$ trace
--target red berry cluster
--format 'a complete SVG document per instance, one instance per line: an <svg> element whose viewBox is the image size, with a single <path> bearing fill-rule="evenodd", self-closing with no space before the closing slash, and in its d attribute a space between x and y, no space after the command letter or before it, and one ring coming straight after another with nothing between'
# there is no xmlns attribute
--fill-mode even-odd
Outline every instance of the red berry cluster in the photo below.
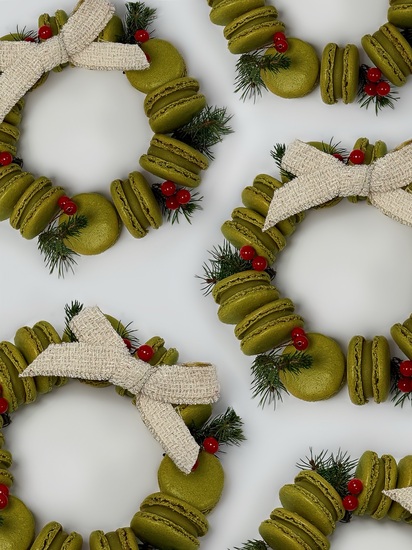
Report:
<svg viewBox="0 0 412 550"><path fill-rule="evenodd" d="M166 199L165 204L166 208L171 210L175 210L189 202L191 198L191 194L188 190L183 188L177 189L176 185L174 182L167 180L162 183L160 187L161 192Z"/></svg>
<svg viewBox="0 0 412 550"><path fill-rule="evenodd" d="M370 67L366 72L366 83L363 88L364 93L369 96L373 97L377 96L384 97L390 93L391 89L390 84L386 80L382 80L382 73L380 69L376 67Z"/></svg>
<svg viewBox="0 0 412 550"><path fill-rule="evenodd" d="M38 35L39 39L44 40L50 39L53 35L53 33L52 28L48 25L42 25L38 30Z"/></svg>
<svg viewBox="0 0 412 550"><path fill-rule="evenodd" d="M397 386L399 390L405 393L408 393L412 391L412 360L405 360L400 363L399 368L400 377L397 383Z"/></svg>
<svg viewBox="0 0 412 550"><path fill-rule="evenodd" d="M69 197L64 195L65 196L61 196L58 200L58 205L61 209L66 215L70 216L74 215L77 211L77 206Z"/></svg>
<svg viewBox="0 0 412 550"><path fill-rule="evenodd" d="M242 259L246 261L251 261L253 269L257 271L263 271L268 267L268 263L265 257L257 255L255 250L252 246L248 245L244 245L239 249L239 254Z"/></svg>
<svg viewBox="0 0 412 550"><path fill-rule="evenodd" d="M292 343L295 348L299 351L303 351L307 349L309 344L309 342L308 338L304 329L300 327L295 327L291 332Z"/></svg>
<svg viewBox="0 0 412 550"><path fill-rule="evenodd" d="M350 163L356 165L363 164L365 158L365 154L362 150L358 149L353 149L350 153L347 159ZM332 156L342 162L345 162L345 158L342 154L338 153L332 153Z"/></svg>
<svg viewBox="0 0 412 550"><path fill-rule="evenodd" d="M275 48L277 52L282 53L286 52L288 50L289 46L285 35L283 32L279 31L274 34L273 38L274 48Z"/></svg>
<svg viewBox="0 0 412 550"><path fill-rule="evenodd" d="M358 506L359 502L358 501L357 495L359 495L363 489L363 484L361 480L357 478L352 478L354 479L349 480L347 484L347 489L350 494L349 494L342 499L342 503L345 510L351 512L355 510Z"/></svg>
<svg viewBox="0 0 412 550"><path fill-rule="evenodd" d="M152 358L154 354L154 350L153 349L150 345L145 344L140 346L139 346L136 351L137 357L141 360L147 362L149 362Z"/></svg>
<svg viewBox="0 0 412 550"><path fill-rule="evenodd" d="M0 165L2 166L6 166L12 163L13 161L13 157L11 153L7 151L4 151L0 152Z"/></svg>
<svg viewBox="0 0 412 550"><path fill-rule="evenodd" d="M136 41L136 42L141 43L147 42L149 40L150 36L148 31L144 29L139 29L134 33L134 37Z"/></svg>

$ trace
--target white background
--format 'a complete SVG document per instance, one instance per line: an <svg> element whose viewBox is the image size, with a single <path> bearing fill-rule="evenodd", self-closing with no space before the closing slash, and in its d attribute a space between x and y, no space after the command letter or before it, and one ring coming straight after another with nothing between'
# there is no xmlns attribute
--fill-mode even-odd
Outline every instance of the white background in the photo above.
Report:
<svg viewBox="0 0 412 550"><path fill-rule="evenodd" d="M350 150L358 137L386 141L391 149L410 137L411 83L403 89L395 111L387 110L377 118L372 111L360 110L356 104L328 106L321 102L318 89L302 100L283 100L267 93L257 102L242 103L233 92L236 58L228 52L221 28L210 24L207 0L152 0L150 5L159 9L155 36L169 40L183 53L190 74L198 79L210 105L228 106L235 132L215 149L216 159L204 175L201 189L204 210L195 216L192 225L165 226L136 241L124 230L115 246L100 256L80 258L76 274L61 280L47 273L34 241L26 241L4 221L0 227L0 338L12 341L17 328L45 319L63 330L63 306L74 299L100 308L125 322L133 321L142 342L159 333L170 347L178 347L181 361L201 360L216 363L223 391L215 412L223 412L230 404L244 420L247 440L240 448L229 448L221 457L227 477L221 503L209 517L211 528L200 547L205 550L225 550L258 536L258 526L278 504L278 488L294 479L296 461L313 449L347 450L354 459L368 449L392 454L398 459L412 452L410 434L411 407L395 409L390 402L357 407L349 401L346 388L328 402L306 403L289 396L276 409L260 409L250 390L250 358L242 356L232 328L219 323L212 297L203 298L197 278L212 246L222 243L220 226L240 202L240 192L260 172L278 175L269 153L276 142L289 143L292 139L339 141ZM59 520L67 531L77 530L86 537L94 528L109 531L128 524L143 498L157 490L156 471L163 453L147 433L136 410L111 389L98 390L73 382L14 415L13 424L6 432L7 443L14 456L15 492L34 512L39 530L47 521ZM283 296L292 298L309 331L320 331L338 340L344 348L353 334L389 336L390 325L404 320L412 310L411 268L412 262L411 231L362 203L354 205L344 201L337 208L310 213L277 262L277 284ZM108 196L110 182L137 169L139 156L146 151L152 133L143 112L143 95L132 88L122 74L93 73L71 68L60 74L52 74L45 86L29 96L23 122L20 153L27 169L38 175L47 175L72 194L97 190ZM386 21L387 2L380 0L278 0L276 5L290 35L312 42L320 54L327 41L360 43L361 35L374 31ZM410 526L356 518L349 525L339 525L332 539L332 548L410 548ZM72 0L4 0L1 4L0 34L36 27L38 14L73 8ZM115 0L119 15L124 13L124 4Z"/></svg>

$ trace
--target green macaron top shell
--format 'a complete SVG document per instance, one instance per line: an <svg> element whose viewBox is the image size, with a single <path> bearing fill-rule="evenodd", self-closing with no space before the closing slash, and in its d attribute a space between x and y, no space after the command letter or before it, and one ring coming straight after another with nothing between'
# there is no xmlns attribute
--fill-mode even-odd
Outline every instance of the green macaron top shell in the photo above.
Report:
<svg viewBox="0 0 412 550"><path fill-rule="evenodd" d="M162 550L197 550L199 543L198 539L189 533L183 528L169 520L155 514L148 512L139 511L133 517L131 523L131 528L140 540Z"/></svg>
<svg viewBox="0 0 412 550"><path fill-rule="evenodd" d="M363 36L361 40L362 47L374 65L378 67L389 81L396 86L403 86L406 82L406 78L403 72L390 55L375 37L368 34Z"/></svg>
<svg viewBox="0 0 412 550"><path fill-rule="evenodd" d="M390 2L387 15L388 21L397 27L404 28L408 28L412 27L412 5L410 1L404 0L396 0Z"/></svg>
<svg viewBox="0 0 412 550"><path fill-rule="evenodd" d="M141 209L136 211L137 218L147 225L148 224L155 229L159 228L163 223L162 213L159 205L148 182L141 173L135 171L129 174L129 180L131 189L138 200L138 204Z"/></svg>
<svg viewBox="0 0 412 550"><path fill-rule="evenodd" d="M52 186L51 181L45 177L40 177L33 181L33 182L20 197L15 206L10 217L10 224L15 229L19 229L23 220L34 208L36 204L41 198Z"/></svg>
<svg viewBox="0 0 412 550"><path fill-rule="evenodd" d="M286 55L291 59L291 64L289 68L275 73L264 70L261 71L261 76L263 81L269 90L276 95L285 98L297 98L302 97L310 93L315 87L318 81L320 63L316 52L312 45L297 38L288 37L288 41L289 47ZM273 46L266 51L265 55L276 55L277 51Z"/></svg>
<svg viewBox="0 0 412 550"><path fill-rule="evenodd" d="M34 181L34 176L30 173L24 172L20 169L12 173L8 178L0 176L0 221L4 221L10 217L20 197L25 193L28 188Z"/></svg>
<svg viewBox="0 0 412 550"><path fill-rule="evenodd" d="M227 25L235 19L248 11L264 6L265 4L264 0L215 0L209 3L212 8L210 14L210 19L212 23L219 25Z"/></svg>
<svg viewBox="0 0 412 550"><path fill-rule="evenodd" d="M150 67L146 69L135 71L126 71L125 73L130 83L138 90L146 94L173 80L180 78L186 75L186 66L183 58L176 48L170 43L164 40L154 38L149 40L141 45L142 50L150 57Z"/></svg>
<svg viewBox="0 0 412 550"><path fill-rule="evenodd" d="M361 336L354 336L350 341L348 345L347 358L347 380L349 396L352 402L357 405L364 405L367 401L364 392L362 380L362 354L364 342L364 338Z"/></svg>
<svg viewBox="0 0 412 550"><path fill-rule="evenodd" d="M342 503L342 499L339 494L332 485L317 472L312 470L303 470L296 475L294 482L296 485L301 486L316 496L325 506L331 514L334 521L336 522L341 520L345 514L345 510Z"/></svg>
<svg viewBox="0 0 412 550"><path fill-rule="evenodd" d="M103 531L93 531L89 537L89 546L90 550L138 550L138 543L132 529L127 527L128 528L120 528L113 532L104 533Z"/></svg>
<svg viewBox="0 0 412 550"><path fill-rule="evenodd" d="M308 333L309 345L307 349L307 353L312 356L313 361L312 366L308 369L301 370L297 376L286 371L280 371L279 375L282 382L291 394L300 399L308 401L316 401L330 398L340 390L345 379L346 368L345 357L337 342L330 338L321 334L313 333ZM297 350L291 345L285 348L284 353L293 353Z"/></svg>
<svg viewBox="0 0 412 550"><path fill-rule="evenodd" d="M317 528L304 518L297 514L285 508L276 508L271 513L270 517L279 524L281 524L297 533L302 540L311 547L321 550L327 550L330 548L330 544L328 540Z"/></svg>
<svg viewBox="0 0 412 550"><path fill-rule="evenodd" d="M389 394L391 382L390 375L390 364L391 360L390 353L389 344L387 340L384 336L375 336L372 341L371 351L372 359L372 393L375 403L385 402Z"/></svg>
<svg viewBox="0 0 412 550"><path fill-rule="evenodd" d="M55 214L59 210L58 205L58 199L64 195L64 188L53 186L40 196L38 200L24 213L20 226L20 232L23 237L27 239L32 239L39 235L48 225Z"/></svg>
<svg viewBox="0 0 412 550"><path fill-rule="evenodd" d="M333 104L337 102L337 98L335 94L334 79L334 68L336 53L339 47L334 43L328 43L323 50L320 65L320 78L319 82L320 86L321 97L324 103L329 104Z"/></svg>
<svg viewBox="0 0 412 550"><path fill-rule="evenodd" d="M7 506L1 511L1 515L4 521L1 530L0 541L2 550L37 550L32 544L35 536L35 523L33 515L29 509L24 504L24 503L10 494Z"/></svg>
<svg viewBox="0 0 412 550"><path fill-rule="evenodd" d="M383 464L384 476L384 481L383 490L391 490L396 488L397 476L397 465L396 461L393 456L389 455L382 455L381 460ZM380 501L375 510L371 515L375 519L380 520L386 516L393 501L388 496L381 493Z"/></svg>
<svg viewBox="0 0 412 550"><path fill-rule="evenodd" d="M376 508L371 512L373 513L380 502L376 502L376 497L375 488L382 486L381 491L383 487L384 473L383 464L376 453L372 451L365 451L359 459L355 472L354 477L361 480L363 485L363 489L358 496L358 506L354 511L354 515L362 515L370 513L371 508L376 504ZM371 502L372 498L372 494L374 497L373 502Z"/></svg>
<svg viewBox="0 0 412 550"><path fill-rule="evenodd" d="M343 51L343 70L341 86L342 92L342 99L345 104L348 104L354 102L357 96L359 77L359 50L354 44L347 44Z"/></svg>

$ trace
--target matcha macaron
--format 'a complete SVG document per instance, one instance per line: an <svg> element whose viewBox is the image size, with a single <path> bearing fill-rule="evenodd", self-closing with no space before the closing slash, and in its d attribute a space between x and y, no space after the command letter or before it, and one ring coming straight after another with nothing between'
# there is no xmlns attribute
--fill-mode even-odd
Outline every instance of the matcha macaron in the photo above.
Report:
<svg viewBox="0 0 412 550"><path fill-rule="evenodd" d="M4 122L6 122L15 126L17 126L20 124L22 117L22 113L25 103L25 102L24 98L21 98L12 108L9 112L4 118Z"/></svg>
<svg viewBox="0 0 412 550"><path fill-rule="evenodd" d="M399 460L397 467L397 473L396 486L391 488L399 489L412 486L412 455L408 455ZM388 518L395 521L406 520L410 518L410 513L397 502L391 502L389 510L387 514Z"/></svg>
<svg viewBox="0 0 412 550"><path fill-rule="evenodd" d="M385 487L385 469L383 459L378 456L376 452L372 451L365 451L359 459L355 472L354 477L362 481L363 488L358 497L358 507L352 512L356 515L374 515L380 506L383 495L382 491Z"/></svg>
<svg viewBox="0 0 412 550"><path fill-rule="evenodd" d="M7 506L0 512L3 519L3 524L1 528L1 534L0 538L2 550L39 550L39 547L32 546L35 535L35 521L33 515L23 502L10 494ZM45 545L41 550L46 550Z"/></svg>
<svg viewBox="0 0 412 550"><path fill-rule="evenodd" d="M65 25L68 20L68 16L66 12L62 10L57 10L54 16L50 16L50 15L46 13L39 16L38 21L38 28L39 28L45 25L49 26L52 30L53 36L57 36L61 31L62 27ZM55 72L60 72L69 64L67 63L57 65L57 66L52 69ZM45 41L41 39L41 43Z"/></svg>
<svg viewBox="0 0 412 550"><path fill-rule="evenodd" d="M27 368L27 363L23 355L18 348L11 343L5 341L0 343L0 377L3 388L4 395L9 403L9 411L12 412L17 409L20 404L27 404L35 401L37 394L37 388L33 377L22 377L18 376Z"/></svg>
<svg viewBox="0 0 412 550"><path fill-rule="evenodd" d="M412 0L390 0L387 17L388 17L388 21L397 27L406 28L412 28Z"/></svg>
<svg viewBox="0 0 412 550"><path fill-rule="evenodd" d="M208 0L208 3L211 8L210 15L210 19L214 24L221 25L227 25L235 19L244 14L252 10L263 7L265 4L265 0Z"/></svg>
<svg viewBox="0 0 412 550"><path fill-rule="evenodd" d="M334 104L341 98L344 104L352 103L356 98L358 89L359 71L359 52L357 47L351 43L342 48L334 43L330 43L325 46L323 51L320 68L320 88L322 100L327 104Z"/></svg>
<svg viewBox="0 0 412 550"><path fill-rule="evenodd" d="M0 221L8 219L11 215L18 201L28 188L34 181L34 177L31 173L23 172L19 165L12 163L8 165L0 167Z"/></svg>
<svg viewBox="0 0 412 550"><path fill-rule="evenodd" d="M31 550L82 550L83 546L83 539L78 533L74 532L67 534L58 522L51 522L43 527L30 549Z"/></svg>
<svg viewBox="0 0 412 550"><path fill-rule="evenodd" d="M98 530L91 532L89 539L89 546L90 550L139 550L137 541L132 529L127 527L128 528L120 528L113 532L104 533L103 531Z"/></svg>
<svg viewBox="0 0 412 550"><path fill-rule="evenodd" d="M409 318L405 320L403 324L397 323L390 328L391 335L393 339L397 345L406 356L410 359L412 359L412 313Z"/></svg>
<svg viewBox="0 0 412 550"><path fill-rule="evenodd" d="M9 151L14 157L17 151L17 143L20 136L20 132L18 128L14 125L4 121L0 123L0 151Z"/></svg>

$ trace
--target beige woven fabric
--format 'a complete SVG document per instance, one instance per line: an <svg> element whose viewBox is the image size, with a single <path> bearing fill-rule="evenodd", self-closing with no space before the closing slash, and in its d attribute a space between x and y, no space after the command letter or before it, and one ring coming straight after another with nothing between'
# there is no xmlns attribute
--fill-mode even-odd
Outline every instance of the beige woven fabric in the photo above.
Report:
<svg viewBox="0 0 412 550"><path fill-rule="evenodd" d="M406 487L404 488L389 490L385 490L381 492L401 505L404 508L412 514L412 487Z"/></svg>
<svg viewBox="0 0 412 550"><path fill-rule="evenodd" d="M344 164L333 156L296 139L288 146L282 161L282 168L297 176L274 193L263 230L266 230L288 217L328 201L336 197L344 197L358 195L367 197L369 202L388 216L406 225L412 226L412 195L401 188L412 182L412 143L410 142L380 158L369 165L357 165L351 166Z"/></svg>
<svg viewBox="0 0 412 550"><path fill-rule="evenodd" d="M219 387L215 367L206 363L152 366L145 362L131 356L123 340L112 327L102 312L96 306L85 309L72 319L70 325L79 342L72 343L52 344L33 361L20 376L65 376L93 380L108 381L130 391L136 395L136 405L145 424L170 457L183 472L189 474L198 456L199 448L183 421L171 404L205 404L215 402L219 397Z"/></svg>
<svg viewBox="0 0 412 550"><path fill-rule="evenodd" d="M104 28L114 13L114 7L105 0L85 0L71 16L58 35L39 44L37 43L14 41L0 41L0 69L3 73L0 77L0 123L17 102L37 81L42 75L57 66L69 62L75 66L97 70L137 70L146 69L149 65L146 56L138 45L122 44L106 42L93 42L98 35Z"/></svg>

